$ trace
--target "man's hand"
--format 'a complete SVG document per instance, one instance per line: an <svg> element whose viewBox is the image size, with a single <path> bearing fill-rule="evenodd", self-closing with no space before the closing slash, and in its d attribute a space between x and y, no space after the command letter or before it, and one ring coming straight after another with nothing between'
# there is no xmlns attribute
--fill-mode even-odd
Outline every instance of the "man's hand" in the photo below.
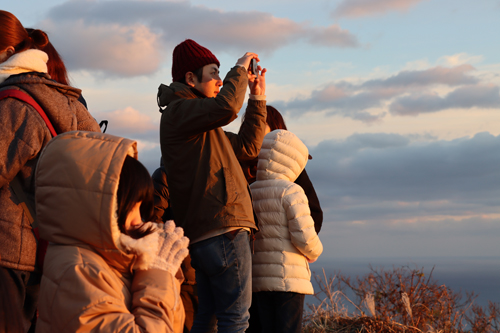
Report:
<svg viewBox="0 0 500 333"><path fill-rule="evenodd" d="M250 74L248 75L249 77L248 81L250 90L251 95L265 95L265 89L266 85L265 78L265 73L268 71L264 68L263 70L260 65L259 67L258 65L258 74L259 72L261 73L256 75Z"/></svg>
<svg viewBox="0 0 500 333"><path fill-rule="evenodd" d="M266 87L265 78L265 74L267 70L260 67L262 66L257 66L257 73L253 74L248 73L248 79L250 91L251 95L265 95L265 85ZM248 71L249 66L252 59L255 59L258 63L260 60L257 54L252 52L248 52L237 61L236 65L243 66Z"/></svg>
<svg viewBox="0 0 500 333"><path fill-rule="evenodd" d="M255 58L258 63L260 61L257 54L256 53L248 52L246 54L239 59L238 60L236 64L238 66L242 66L247 69L248 69L250 65L250 61Z"/></svg>

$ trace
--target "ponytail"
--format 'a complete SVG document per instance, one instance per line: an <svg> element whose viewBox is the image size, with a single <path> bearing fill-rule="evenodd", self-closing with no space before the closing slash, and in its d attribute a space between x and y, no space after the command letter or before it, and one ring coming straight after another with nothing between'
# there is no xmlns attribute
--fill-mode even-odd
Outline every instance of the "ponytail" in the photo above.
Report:
<svg viewBox="0 0 500 333"><path fill-rule="evenodd" d="M34 48L42 50L49 42L48 36L47 35L44 31L37 29L33 29L28 34L28 38L30 46L30 47L27 48Z"/></svg>

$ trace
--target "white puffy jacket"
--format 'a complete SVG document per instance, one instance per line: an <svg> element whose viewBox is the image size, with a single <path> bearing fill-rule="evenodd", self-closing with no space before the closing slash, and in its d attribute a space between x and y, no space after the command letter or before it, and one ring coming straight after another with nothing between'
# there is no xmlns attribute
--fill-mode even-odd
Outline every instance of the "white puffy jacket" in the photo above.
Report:
<svg viewBox="0 0 500 333"><path fill-rule="evenodd" d="M275 291L294 292L304 294L313 294L313 288L310 281L311 275L306 257L315 261L323 251L323 246L314 228L314 222L310 215L307 198L302 188L293 182L303 170L307 162L308 156L308 149L293 133L283 130L275 130L265 136L259 156L256 181L250 186L252 192L254 209L258 218L260 231L256 235L253 258L253 292L266 291Z"/></svg>

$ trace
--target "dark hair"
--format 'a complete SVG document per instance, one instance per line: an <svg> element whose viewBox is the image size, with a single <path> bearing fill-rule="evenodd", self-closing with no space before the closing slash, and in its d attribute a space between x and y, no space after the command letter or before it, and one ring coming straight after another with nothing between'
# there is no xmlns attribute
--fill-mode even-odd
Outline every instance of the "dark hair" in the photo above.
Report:
<svg viewBox="0 0 500 333"><path fill-rule="evenodd" d="M192 72L195 75L199 82L202 82L203 76L203 67L201 67ZM186 79L185 78L185 74L184 77L183 76L180 80L176 81L187 85Z"/></svg>
<svg viewBox="0 0 500 333"><path fill-rule="evenodd" d="M47 45L48 41L48 37L43 31L36 29L30 35L26 30L18 19L12 14L6 11L0 10L0 50L5 50L8 46L13 46L15 50L15 54L32 48L41 49Z"/></svg>
<svg viewBox="0 0 500 333"><path fill-rule="evenodd" d="M269 105L266 105L267 115L266 122L272 132L277 129L282 129L287 130L287 128L283 118L279 111L275 108ZM254 182L256 178L257 167L258 161L258 157L254 158L255 159L244 161L240 161L240 165L247 181L250 184ZM242 117L242 123L245 119L245 113Z"/></svg>
<svg viewBox="0 0 500 333"><path fill-rule="evenodd" d="M281 114L277 109L272 106L268 105L266 105L267 115L266 122L268 126L269 126L271 131L273 131L277 129L282 129L287 130L287 128L284 120ZM246 113L242 117L242 122L244 122Z"/></svg>
<svg viewBox="0 0 500 333"><path fill-rule="evenodd" d="M138 202L142 202L140 207L141 217L144 221L148 221L153 217L154 201L154 189L152 180L146 168L139 161L132 157L127 155L123 164L120 176L117 194L118 207L117 211L118 219L118 225L121 232L127 234L133 238L137 239L145 236L153 232L153 227L145 228L140 228L130 231L125 230L125 223L128 215L132 209Z"/></svg>
<svg viewBox="0 0 500 333"><path fill-rule="evenodd" d="M48 59L47 65L48 69L48 73L51 77L51 78L59 83L66 85L70 85L68 76L66 68L61 56L54 47L50 40L47 40L47 43L41 50L48 54ZM26 31L30 34L34 33L37 29L27 28L26 27Z"/></svg>
<svg viewBox="0 0 500 333"><path fill-rule="evenodd" d="M279 111L275 108L269 105L266 106L267 112L267 116L266 121L272 132L273 130L280 129L287 130L287 128L283 118Z"/></svg>

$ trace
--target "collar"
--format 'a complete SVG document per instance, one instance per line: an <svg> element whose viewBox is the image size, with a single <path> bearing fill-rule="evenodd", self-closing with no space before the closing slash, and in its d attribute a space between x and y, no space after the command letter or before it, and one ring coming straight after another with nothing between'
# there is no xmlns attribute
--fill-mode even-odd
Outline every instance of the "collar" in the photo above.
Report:
<svg viewBox="0 0 500 333"><path fill-rule="evenodd" d="M4 62L0 64L0 83L5 81L8 77L12 75L30 72L36 72L47 73L48 71L47 66L48 56L45 52L38 50L34 49L31 49L15 54L8 59Z"/></svg>

